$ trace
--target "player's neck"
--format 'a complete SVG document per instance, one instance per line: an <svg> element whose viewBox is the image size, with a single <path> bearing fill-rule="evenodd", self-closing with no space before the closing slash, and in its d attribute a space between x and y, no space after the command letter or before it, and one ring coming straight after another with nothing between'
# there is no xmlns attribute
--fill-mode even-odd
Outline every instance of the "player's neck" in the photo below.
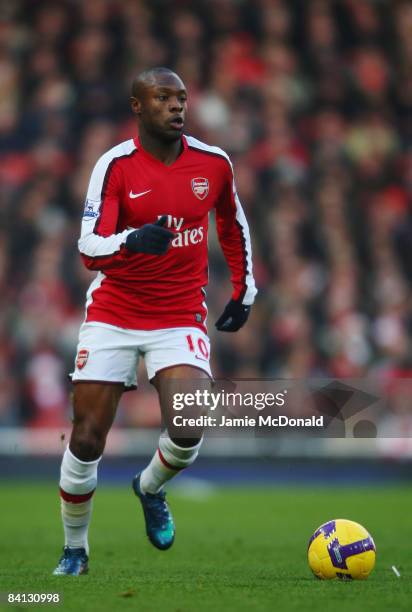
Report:
<svg viewBox="0 0 412 612"><path fill-rule="evenodd" d="M162 142L152 136L143 130L139 130L139 139L143 148L154 157L166 165L171 165L181 153L183 148L183 144L181 139L171 142Z"/></svg>

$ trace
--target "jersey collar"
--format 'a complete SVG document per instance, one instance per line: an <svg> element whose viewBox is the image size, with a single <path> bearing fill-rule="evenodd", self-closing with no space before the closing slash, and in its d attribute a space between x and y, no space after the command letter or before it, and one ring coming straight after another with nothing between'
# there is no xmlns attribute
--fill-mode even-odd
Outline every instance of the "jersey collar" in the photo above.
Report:
<svg viewBox="0 0 412 612"><path fill-rule="evenodd" d="M138 134L133 140L137 150L143 155L147 158L157 163L166 168L170 168L173 167L180 161L184 154L188 149L188 145L186 136L183 133L181 139L183 145L183 149L181 153L173 163L169 165L164 164L164 163L155 157L149 152L145 150L140 142Z"/></svg>

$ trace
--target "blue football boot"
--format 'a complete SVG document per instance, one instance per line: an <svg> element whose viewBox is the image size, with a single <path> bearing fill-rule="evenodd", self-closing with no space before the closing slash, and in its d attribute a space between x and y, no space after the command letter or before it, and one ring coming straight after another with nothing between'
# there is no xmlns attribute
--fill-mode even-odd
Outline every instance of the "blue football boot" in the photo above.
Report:
<svg viewBox="0 0 412 612"><path fill-rule="evenodd" d="M140 473L133 478L132 487L134 492L141 502L144 514L146 526L146 532L151 543L158 549L163 550L170 548L174 541L175 533L174 521L165 498L165 492L161 491L155 494L148 493L144 494L140 488Z"/></svg>
<svg viewBox="0 0 412 612"><path fill-rule="evenodd" d="M53 575L69 575L76 576L88 573L88 557L84 548L69 548L68 546L64 546L63 550L63 554L59 561L58 565L53 572Z"/></svg>

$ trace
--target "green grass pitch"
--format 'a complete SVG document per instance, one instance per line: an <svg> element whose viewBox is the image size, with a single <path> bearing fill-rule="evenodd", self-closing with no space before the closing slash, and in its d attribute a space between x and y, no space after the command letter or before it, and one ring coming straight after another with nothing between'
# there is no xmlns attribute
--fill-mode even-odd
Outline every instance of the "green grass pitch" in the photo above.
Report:
<svg viewBox="0 0 412 612"><path fill-rule="evenodd" d="M217 489L204 497L190 497L171 491L169 497L177 525L176 544L168 551L158 551L150 545L144 533L142 513L136 499L127 487L100 487L95 495L94 513L90 535L91 551L90 574L77 578L50 576L60 553L62 536L56 487L48 484L12 485L2 483L1 487L0 592L61 592L65 602L58 609L74 611L121 611L125 610L182 612L201 611L265 611L408 610L412 610L412 490L405 488L236 488ZM366 582L320 581L312 577L306 562L306 544L313 530L326 520L339 517L355 520L365 525L375 539L378 553L376 568ZM392 564L399 569L402 578L397 578L391 569ZM17 608L28 610L36 606L21 605Z"/></svg>

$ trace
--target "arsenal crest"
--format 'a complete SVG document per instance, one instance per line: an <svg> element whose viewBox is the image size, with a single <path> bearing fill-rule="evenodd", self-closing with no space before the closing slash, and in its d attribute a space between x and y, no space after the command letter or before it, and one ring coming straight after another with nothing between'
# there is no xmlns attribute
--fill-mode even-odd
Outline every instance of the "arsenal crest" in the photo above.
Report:
<svg viewBox="0 0 412 612"><path fill-rule="evenodd" d="M191 180L191 184L193 192L196 197L201 200L205 199L209 192L209 182L207 178L198 177Z"/></svg>
<svg viewBox="0 0 412 612"><path fill-rule="evenodd" d="M76 365L77 369L81 370L86 364L89 355L89 351L85 349L80 349L77 355L76 361Z"/></svg>

